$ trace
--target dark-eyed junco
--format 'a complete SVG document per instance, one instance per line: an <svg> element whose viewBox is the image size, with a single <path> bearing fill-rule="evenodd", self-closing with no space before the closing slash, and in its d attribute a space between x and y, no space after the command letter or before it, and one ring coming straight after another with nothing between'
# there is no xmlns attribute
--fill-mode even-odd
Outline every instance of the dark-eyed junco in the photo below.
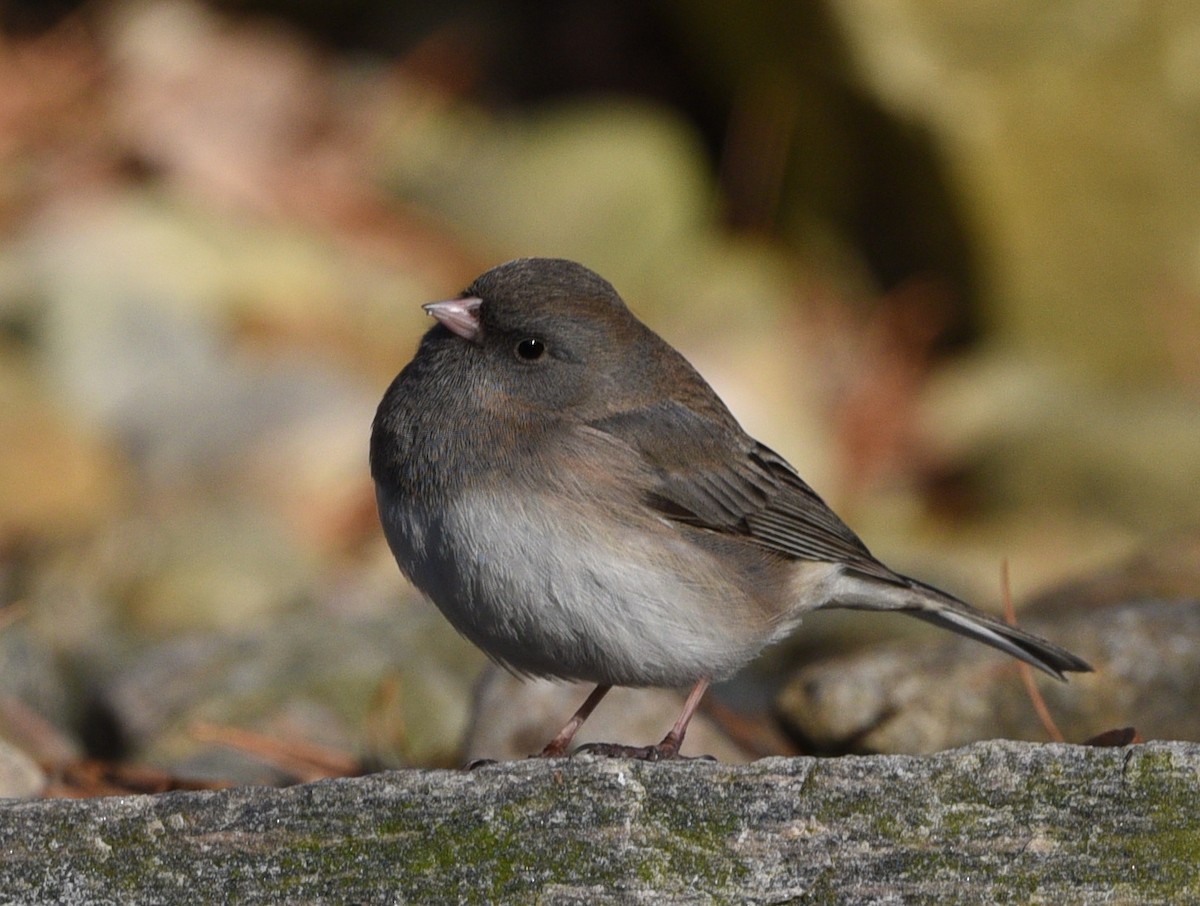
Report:
<svg viewBox="0 0 1200 906"><path fill-rule="evenodd" d="M530 258L505 263L480 276L460 297L424 306L438 321L383 397L374 420L370 456L382 526L400 568L464 636L516 673L593 682L598 687L542 754L563 755L580 725L612 685L691 687L683 712L661 743L646 748L602 747L602 751L651 758L674 757L709 681L727 677L796 627L805 613L822 607L902 612L981 641L1055 676L1091 668L1070 652L973 609L961 600L883 566L784 459L747 435L707 383L677 351L633 316L612 286L589 269L567 260Z"/></svg>

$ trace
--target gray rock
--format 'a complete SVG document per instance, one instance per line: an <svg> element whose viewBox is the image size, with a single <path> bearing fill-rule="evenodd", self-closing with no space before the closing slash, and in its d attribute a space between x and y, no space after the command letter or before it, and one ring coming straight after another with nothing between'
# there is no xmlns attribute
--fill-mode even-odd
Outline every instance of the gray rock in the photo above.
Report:
<svg viewBox="0 0 1200 906"><path fill-rule="evenodd" d="M1087 521L1100 517L1161 544L1192 532L1200 518L1200 497L1193 491L1200 471L1200 442L1195 395L1183 387L1112 387L1078 373L1066 365L1029 353L988 350L962 359L939 371L922 401L921 434L948 460L968 465L976 477L976 489L991 510L1023 518L1026 535L1034 535L1035 515L1056 512L1080 521L1080 533L1096 531Z"/></svg>
<svg viewBox="0 0 1200 906"><path fill-rule="evenodd" d="M830 4L853 57L853 71L884 106L917 129L927 130L944 158L961 210L967 212L983 293L992 307L987 321L1005 344L1049 351L1054 358L1087 363L1128 385L1130 375L1166 374L1172 346L1194 342L1197 278L1193 252L1200 219L1196 173L1200 152L1194 129L1198 94L1190 89L1200 8L1188 3L1045 4L1034 0L979 4L846 0Z"/></svg>
<svg viewBox="0 0 1200 906"><path fill-rule="evenodd" d="M663 258L676 258L710 228L712 219L704 200L710 192L701 146L693 130L666 109L619 100L592 100L543 108L532 115L500 122L488 121L452 105L431 116L400 118L399 127L383 138L382 151L393 187L402 195L432 209L469 235L490 237L487 246L500 255L515 255L527 250L586 261L625 289L662 266Z"/></svg>
<svg viewBox="0 0 1200 906"><path fill-rule="evenodd" d="M966 639L931 635L919 644L887 645L813 665L799 672L780 694L780 710L793 730L823 751L930 752L987 738L1044 739L1045 735L1019 677L1017 663ZM1029 620L1026 628L1060 642L1090 661L1096 673L1072 676L1067 684L1040 677L1038 685L1057 724L1068 740L1082 741L1107 730L1134 725L1144 738L1200 740L1200 715L1194 705L1200 698L1200 598L1188 601L1139 601L1096 610L1072 612L1052 622Z"/></svg>
<svg viewBox="0 0 1200 906"><path fill-rule="evenodd" d="M242 783L274 783L284 778L260 759L216 744L195 727L213 724L261 732L285 744L290 740L321 745L354 757L374 757L386 764L456 764L474 679L483 658L461 640L437 613L410 600L410 608L387 618L356 618L304 613L281 617L260 628L237 633L199 633L150 645L95 678L96 689L123 733L133 760L146 762L191 779L231 780ZM397 691L391 700L381 700L381 691L392 685ZM385 733L377 739L370 731L378 723Z"/></svg>
<svg viewBox="0 0 1200 906"><path fill-rule="evenodd" d="M0 628L0 741L5 741L31 755L51 760L79 755L75 733L83 711L74 685L50 647L22 621Z"/></svg>
<svg viewBox="0 0 1200 906"><path fill-rule="evenodd" d="M582 903L1184 903L1200 898L1200 745L1177 743L1110 749L1007 743L982 744L929 757L896 756L770 759L743 767L699 762L652 764L594 758L506 763L474 771L408 771L280 789L253 788L81 801L0 802L0 887L9 901L75 904L101 902L177 903L198 896L230 902L443 903L479 902Z"/></svg>
<svg viewBox="0 0 1200 906"><path fill-rule="evenodd" d="M133 192L127 197L52 208L35 220L17 247L18 268L41 300L39 360L47 379L71 417L118 441L150 489L183 485L208 491L248 465L256 470L244 491L253 495L266 480L266 491L278 493L278 475L287 475L294 494L323 496L323 483L362 473L363 437L379 392L324 357L237 345L238 314L252 322L269 318L300 333L310 316L301 287L314 282L338 285L340 275L303 268L300 250L271 265L275 250L270 234L237 237L228 223L201 220L193 213ZM280 311L255 310L250 302L269 294L261 282L263 271L273 278L266 286L294 301Z"/></svg>
<svg viewBox="0 0 1200 906"><path fill-rule="evenodd" d="M1060 612L1069 609L1098 609L1105 606L1147 599L1184 602L1200 598L1200 527L1173 537L1158 536L1143 549L1112 565L1055 585L1034 596L1027 605L1029 611Z"/></svg>
<svg viewBox="0 0 1200 906"><path fill-rule="evenodd" d="M11 798L28 798L40 795L46 784L46 775L34 760L25 753L0 739L0 799Z"/></svg>
<svg viewBox="0 0 1200 906"><path fill-rule="evenodd" d="M128 521L115 527L113 543L129 550L137 569L113 589L125 631L152 637L215 629L231 632L258 628L276 617L298 609L312 597L319 565L312 552L295 542L278 519L247 506L195 503L164 515L153 515Z"/></svg>

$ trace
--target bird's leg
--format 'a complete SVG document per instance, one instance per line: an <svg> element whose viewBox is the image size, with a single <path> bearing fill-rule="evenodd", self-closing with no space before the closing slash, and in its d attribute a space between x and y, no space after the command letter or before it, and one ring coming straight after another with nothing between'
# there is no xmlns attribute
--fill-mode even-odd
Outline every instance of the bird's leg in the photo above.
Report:
<svg viewBox="0 0 1200 906"><path fill-rule="evenodd" d="M595 743L582 746L578 751L609 756L654 761L679 758L679 750L683 742L688 726L711 682L708 678L701 678L690 691L680 714L670 731L657 745L639 747L602 743Z"/></svg>
<svg viewBox="0 0 1200 906"><path fill-rule="evenodd" d="M544 748L538 757L560 757L565 754L576 733L595 708L611 689L612 685L597 685L567 723Z"/></svg>
<svg viewBox="0 0 1200 906"><path fill-rule="evenodd" d="M709 686L710 682L709 678L701 678L690 691L683 708L673 727L654 749L657 753L654 760L676 758L691 720Z"/></svg>

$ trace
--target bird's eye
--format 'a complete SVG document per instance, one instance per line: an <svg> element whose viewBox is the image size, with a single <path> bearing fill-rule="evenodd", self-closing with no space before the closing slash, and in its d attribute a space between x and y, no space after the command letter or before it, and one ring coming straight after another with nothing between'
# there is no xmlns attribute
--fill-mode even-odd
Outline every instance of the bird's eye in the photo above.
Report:
<svg viewBox="0 0 1200 906"><path fill-rule="evenodd" d="M540 359L546 351L546 347L544 342L535 338L526 338L519 341L515 348L516 355L520 358L527 361L534 361Z"/></svg>

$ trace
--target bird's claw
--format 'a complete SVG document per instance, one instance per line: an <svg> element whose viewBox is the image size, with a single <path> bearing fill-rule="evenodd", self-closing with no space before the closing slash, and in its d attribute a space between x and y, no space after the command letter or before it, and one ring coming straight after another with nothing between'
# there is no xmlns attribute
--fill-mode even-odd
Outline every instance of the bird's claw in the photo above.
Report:
<svg viewBox="0 0 1200 906"><path fill-rule="evenodd" d="M474 771L478 769L499 763L496 759L486 758L478 758L467 762L463 767L462 770L470 772Z"/></svg>
<svg viewBox="0 0 1200 906"><path fill-rule="evenodd" d="M632 746L609 743L588 743L576 749L573 755L590 754L613 758L620 758L654 762L672 760L681 760L685 761L696 760L717 761L712 755L692 756L680 756L678 746L665 743L648 746Z"/></svg>

